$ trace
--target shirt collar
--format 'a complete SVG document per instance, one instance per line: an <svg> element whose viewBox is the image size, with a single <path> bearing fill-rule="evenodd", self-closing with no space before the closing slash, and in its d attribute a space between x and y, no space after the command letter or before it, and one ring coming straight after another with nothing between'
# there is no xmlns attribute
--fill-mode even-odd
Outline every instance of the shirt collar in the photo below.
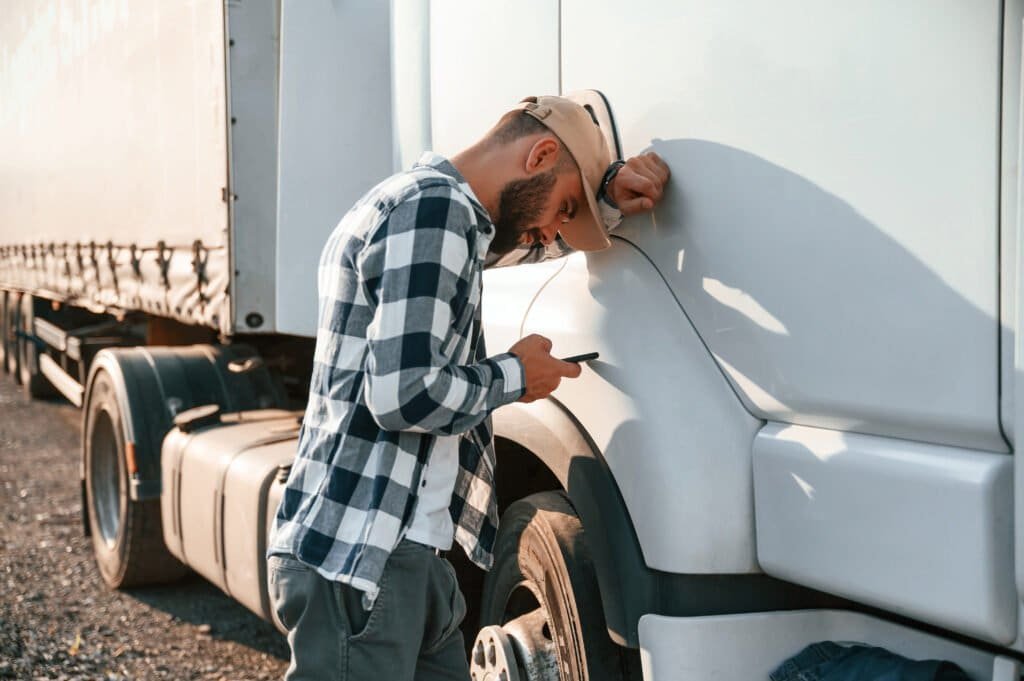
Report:
<svg viewBox="0 0 1024 681"><path fill-rule="evenodd" d="M486 254L489 245L495 234L495 227L489 214L473 191L470 185L453 164L445 156L427 150L412 167L429 167L454 179L460 189L469 199L479 216L478 225L482 238L478 240L478 249L482 255Z"/></svg>

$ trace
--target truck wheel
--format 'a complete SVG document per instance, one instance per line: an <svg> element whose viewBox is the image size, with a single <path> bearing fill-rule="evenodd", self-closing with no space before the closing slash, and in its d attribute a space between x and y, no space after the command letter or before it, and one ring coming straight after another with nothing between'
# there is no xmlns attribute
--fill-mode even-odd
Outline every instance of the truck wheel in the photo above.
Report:
<svg viewBox="0 0 1024 681"><path fill-rule="evenodd" d="M18 363L20 375L20 382L27 397L32 398L46 398L55 396L56 392L49 380L42 374L39 368L39 355L40 351L34 340L34 320L33 297L28 294L22 294L21 299L18 329L23 333L17 339Z"/></svg>
<svg viewBox="0 0 1024 681"><path fill-rule="evenodd" d="M639 668L639 653L616 646L607 633L594 566L585 545L583 528L568 499L560 492L541 492L510 504L502 517L495 548L495 564L485 579L481 607L482 629L470 654L473 679L498 678L518 679L522 681L596 681L631 679ZM509 666L500 669L503 657Z"/></svg>
<svg viewBox="0 0 1024 681"><path fill-rule="evenodd" d="M13 376L16 382L20 380L20 375L18 358L16 330L18 326L19 294L12 292L7 292L4 301L3 315L4 319L4 333L3 337L4 353L4 371Z"/></svg>
<svg viewBox="0 0 1024 681"><path fill-rule="evenodd" d="M85 419L84 444L87 512L96 560L103 580L113 589L171 581L184 575L188 570L168 552L163 540L159 499L136 502L131 500L121 411L113 382L107 372L101 372L95 377Z"/></svg>

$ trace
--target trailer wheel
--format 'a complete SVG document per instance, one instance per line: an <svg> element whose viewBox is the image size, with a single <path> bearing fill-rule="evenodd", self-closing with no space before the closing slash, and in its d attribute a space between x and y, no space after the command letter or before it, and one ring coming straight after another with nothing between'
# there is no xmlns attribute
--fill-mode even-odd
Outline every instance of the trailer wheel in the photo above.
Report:
<svg viewBox="0 0 1024 681"><path fill-rule="evenodd" d="M471 653L471 669L474 679L499 678L518 679L522 681L598 681L634 678L639 668L639 653L616 646L607 633L594 566L585 545L583 528L568 499L560 492L541 492L510 504L502 517L495 548L495 563L485 580L481 604L482 628ZM508 666L499 669L504 658Z"/></svg>
<svg viewBox="0 0 1024 681"><path fill-rule="evenodd" d="M22 294L21 299L18 329L22 332L18 337L16 346L18 355L18 363L20 375L20 382L27 397L32 398L48 398L56 395L56 391L50 382L41 372L39 366L39 357L40 351L35 342L33 297L28 294Z"/></svg>
<svg viewBox="0 0 1024 681"><path fill-rule="evenodd" d="M14 377L16 382L20 380L20 375L18 359L16 330L18 326L19 293L14 292L7 292L3 302L3 320L4 371Z"/></svg>
<svg viewBox="0 0 1024 681"><path fill-rule="evenodd" d="M102 579L113 589L171 581L184 575L188 570L168 552L163 540L159 499L137 502L131 500L121 411L114 384L107 372L100 372L95 378L85 416L84 443L87 511L95 556Z"/></svg>

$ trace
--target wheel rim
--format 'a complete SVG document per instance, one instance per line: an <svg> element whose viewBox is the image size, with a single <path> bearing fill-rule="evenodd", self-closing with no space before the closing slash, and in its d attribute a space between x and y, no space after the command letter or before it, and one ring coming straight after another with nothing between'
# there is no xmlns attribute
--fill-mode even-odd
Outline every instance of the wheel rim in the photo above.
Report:
<svg viewBox="0 0 1024 681"><path fill-rule="evenodd" d="M107 410L102 410L97 413L90 444L91 452L90 474L92 495L92 504L100 536L109 548L114 546L120 529L120 501L122 496L118 449L112 420Z"/></svg>
<svg viewBox="0 0 1024 681"><path fill-rule="evenodd" d="M504 625L484 627L479 633L473 647L470 666L472 681L560 681L560 676L556 645L551 634L550 617L533 590L522 582L510 594L505 610Z"/></svg>

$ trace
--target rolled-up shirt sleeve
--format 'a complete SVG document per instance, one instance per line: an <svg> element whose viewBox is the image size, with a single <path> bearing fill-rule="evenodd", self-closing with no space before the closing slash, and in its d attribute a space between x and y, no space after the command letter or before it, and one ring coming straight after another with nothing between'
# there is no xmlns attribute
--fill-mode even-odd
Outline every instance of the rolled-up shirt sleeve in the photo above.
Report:
<svg viewBox="0 0 1024 681"><path fill-rule="evenodd" d="M412 431L447 435L461 433L477 425L495 409L518 399L526 392L522 365L517 357L507 352L470 364L456 364L450 355L458 342L453 324L468 301L471 260L469 230L477 228L466 205L453 199L447 187L426 188L400 202L370 235L358 259L363 290L374 313L367 329L367 351L364 392L367 407L380 428L391 431Z"/></svg>

